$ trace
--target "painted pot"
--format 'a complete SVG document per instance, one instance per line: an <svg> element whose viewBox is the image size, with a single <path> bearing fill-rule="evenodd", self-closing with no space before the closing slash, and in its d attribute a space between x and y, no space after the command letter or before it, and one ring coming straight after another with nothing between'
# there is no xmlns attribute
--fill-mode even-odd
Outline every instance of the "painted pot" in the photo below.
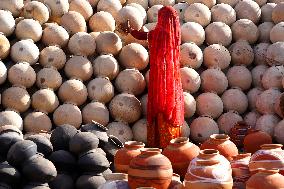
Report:
<svg viewBox="0 0 284 189"><path fill-rule="evenodd" d="M233 143L237 145L235 146L242 148L240 147L244 147L243 146L244 139L248 132L248 131L251 127L244 122L245 121L242 121L238 122L232 129L231 127L230 133L229 135L232 142L235 142Z"/></svg>
<svg viewBox="0 0 284 189"><path fill-rule="evenodd" d="M244 141L244 148L245 152L254 154L256 151L261 149L261 145L266 144L272 144L272 139L270 135L265 132L258 130L250 129L252 130L249 130L247 135L245 136Z"/></svg>
<svg viewBox="0 0 284 189"><path fill-rule="evenodd" d="M198 156L200 150L199 147L190 142L188 138L184 137L178 137L180 138L173 139L171 140L169 145L166 147L162 153L164 155L171 161L174 172L178 174L182 177L184 177L187 171L187 169L191 160Z"/></svg>

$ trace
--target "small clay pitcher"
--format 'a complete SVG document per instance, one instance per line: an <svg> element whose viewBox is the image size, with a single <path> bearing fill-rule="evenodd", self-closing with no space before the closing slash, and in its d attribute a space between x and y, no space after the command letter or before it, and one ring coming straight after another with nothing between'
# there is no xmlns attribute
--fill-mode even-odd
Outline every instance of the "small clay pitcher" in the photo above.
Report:
<svg viewBox="0 0 284 189"><path fill-rule="evenodd" d="M220 154L227 158L229 160L231 160L234 155L235 157L238 153L238 149L234 143L230 141L230 137L228 135L224 134L212 134L209 139L204 142L201 146L200 149L214 149L218 150Z"/></svg>
<svg viewBox="0 0 284 189"><path fill-rule="evenodd" d="M232 171L233 181L234 179L234 184L233 188L236 189L245 189L245 185L246 181L250 178L250 174L249 167L248 167L251 156L250 152L245 154L239 154L235 156L233 156L233 158L231 162Z"/></svg>
<svg viewBox="0 0 284 189"><path fill-rule="evenodd" d="M254 153L251 157L249 164L249 169L252 175L256 173L258 169L262 169L261 168L270 170L271 169L278 169L280 170L280 174L284 175L284 152L282 149L283 145L281 144L265 144L261 146L261 149Z"/></svg>
<svg viewBox="0 0 284 189"><path fill-rule="evenodd" d="M284 188L284 176L278 173L280 171L276 169L268 170L264 169L260 169L257 173L250 177L246 184L246 189L280 189Z"/></svg>
<svg viewBox="0 0 284 189"><path fill-rule="evenodd" d="M171 140L169 145L165 148L162 154L166 156L171 162L173 167L174 172L184 177L187 171L188 166L191 160L198 156L200 150L199 147L189 141L189 139L185 137L178 137L180 138L173 139Z"/></svg>
<svg viewBox="0 0 284 189"><path fill-rule="evenodd" d="M254 154L256 151L261 149L261 147L260 146L264 144L272 144L272 139L270 135L265 132L259 130L251 129L250 129L244 139L244 148L245 152Z"/></svg>
<svg viewBox="0 0 284 189"><path fill-rule="evenodd" d="M241 122L237 122L237 124L232 128L231 128L229 136L230 136L231 141L235 143L237 147L241 148L242 146L243 148L243 143L244 139L248 132L248 131L251 127L244 122L245 121L239 121Z"/></svg>
<svg viewBox="0 0 284 189"><path fill-rule="evenodd" d="M129 168L130 161L136 157L137 156L141 154L141 150L144 148L145 144L141 142L133 141L129 141L124 144L124 148L118 150L114 158L114 163L116 172L127 173Z"/></svg>
<svg viewBox="0 0 284 189"><path fill-rule="evenodd" d="M207 159L209 160L197 160L196 162L196 166L193 166L189 168L185 178L185 188L188 189L207 189L211 188L226 189L232 189L233 183L233 181L231 173L224 169L220 164L219 160Z"/></svg>
<svg viewBox="0 0 284 189"><path fill-rule="evenodd" d="M149 149L144 149L142 150L140 155L136 156L130 163L128 174L128 179L129 185L131 189L135 189L139 187L152 187L160 189L168 189L172 180L173 172L172 166L170 161L168 158L161 154L161 150L156 148L151 148Z"/></svg>

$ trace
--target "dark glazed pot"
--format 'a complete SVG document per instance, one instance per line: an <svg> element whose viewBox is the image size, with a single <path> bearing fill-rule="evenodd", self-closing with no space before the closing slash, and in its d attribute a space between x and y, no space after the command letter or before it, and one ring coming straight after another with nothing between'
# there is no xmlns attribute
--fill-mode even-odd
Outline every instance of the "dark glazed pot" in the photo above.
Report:
<svg viewBox="0 0 284 189"><path fill-rule="evenodd" d="M105 179L103 176L99 175L83 175L81 176L77 179L76 185L76 189L96 189L107 181Z"/></svg>
<svg viewBox="0 0 284 189"><path fill-rule="evenodd" d="M45 183L46 184L34 183L30 183L26 185L23 189L50 189L49 185Z"/></svg>
<svg viewBox="0 0 284 189"><path fill-rule="evenodd" d="M7 161L8 161L10 165L17 167L23 164L26 160L35 155L36 155L37 151L37 146L33 141L27 140L17 141L14 145L12 145L8 152L7 157Z"/></svg>
<svg viewBox="0 0 284 189"><path fill-rule="evenodd" d="M117 151L122 148L124 147L123 143L116 137L112 135L110 135L107 143L104 144L104 146L102 146L102 149L106 152L107 156L107 159L112 162L114 161L114 157Z"/></svg>
<svg viewBox="0 0 284 189"><path fill-rule="evenodd" d="M75 127L71 125L65 124L66 125L59 126L54 129L51 135L51 136L50 140L53 146L54 150L69 150L69 142L70 140L78 131Z"/></svg>
<svg viewBox="0 0 284 189"><path fill-rule="evenodd" d="M61 150L59 150L54 152L50 155L49 159L55 166L58 172L73 172L76 167L76 161L75 157L72 154L67 151Z"/></svg>
<svg viewBox="0 0 284 189"><path fill-rule="evenodd" d="M17 185L20 183L21 179L21 175L19 171L15 168L12 166L7 163L9 162L2 162L0 165L0 181L1 183L5 183L12 186Z"/></svg>
<svg viewBox="0 0 284 189"><path fill-rule="evenodd" d="M94 121L93 122L82 126L81 129L81 131L86 132L91 132L96 135L100 142L100 145L104 145L103 144L108 142L108 138L109 138L106 132L107 132L108 129L99 123Z"/></svg>
<svg viewBox="0 0 284 189"><path fill-rule="evenodd" d="M241 121L239 122L232 128L231 128L229 136L230 136L231 141L235 143L237 147L241 148L242 147L244 146L244 139L248 132L251 127L244 122L245 121Z"/></svg>
<svg viewBox="0 0 284 189"><path fill-rule="evenodd" d="M90 132L80 132L75 135L75 136L70 139L69 146L69 150L73 153L78 155L80 154L96 148L97 148L99 144L99 140L96 135Z"/></svg>
<svg viewBox="0 0 284 189"><path fill-rule="evenodd" d="M38 134L34 134L36 135L31 135L26 138L26 140L30 140L34 142L34 144L35 142L37 146L37 150L40 154L41 153L46 157L47 157L52 153L53 149L53 147L50 141L51 140L48 140L45 136Z"/></svg>
<svg viewBox="0 0 284 189"><path fill-rule="evenodd" d="M12 189L12 187L4 183L0 183L0 189Z"/></svg>
<svg viewBox="0 0 284 189"><path fill-rule="evenodd" d="M66 174L58 174L56 178L49 183L50 188L53 189L74 189L75 185L74 186L74 181L72 177Z"/></svg>
<svg viewBox="0 0 284 189"><path fill-rule="evenodd" d="M19 141L23 140L23 136L21 131L16 127L11 125L0 126L0 146L1 146L0 150L0 154L4 156L6 156L8 152L8 151L12 145Z"/></svg>

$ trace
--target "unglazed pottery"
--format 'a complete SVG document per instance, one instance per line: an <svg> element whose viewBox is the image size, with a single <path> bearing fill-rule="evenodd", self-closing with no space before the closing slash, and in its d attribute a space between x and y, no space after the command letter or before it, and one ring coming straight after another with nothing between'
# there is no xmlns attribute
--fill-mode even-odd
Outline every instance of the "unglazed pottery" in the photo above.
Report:
<svg viewBox="0 0 284 189"><path fill-rule="evenodd" d="M248 133L244 139L244 148L245 152L254 154L256 151L261 149L261 147L260 146L264 144L272 144L272 139L270 135L263 131L251 129L251 130L248 131Z"/></svg>

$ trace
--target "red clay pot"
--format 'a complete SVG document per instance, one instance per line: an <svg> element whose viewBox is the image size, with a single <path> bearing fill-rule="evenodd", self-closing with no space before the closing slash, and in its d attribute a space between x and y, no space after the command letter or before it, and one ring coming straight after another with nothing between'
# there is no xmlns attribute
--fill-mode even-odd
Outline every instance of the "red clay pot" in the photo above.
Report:
<svg viewBox="0 0 284 189"><path fill-rule="evenodd" d="M196 162L196 166L193 166L189 168L185 178L185 188L188 189L208 189L212 188L225 189L232 189L233 183L231 172L229 172L222 167L219 160L207 159L209 160L197 160Z"/></svg>
<svg viewBox="0 0 284 189"><path fill-rule="evenodd" d="M269 170L261 169L247 181L246 185L246 189L280 189L284 188L284 176L278 173L279 170Z"/></svg>
<svg viewBox="0 0 284 189"><path fill-rule="evenodd" d="M264 144L272 144L272 139L270 135L265 132L258 130L256 130L252 129L248 131L248 133L244 139L244 148L245 152L254 154L256 151L261 149L261 147L260 146Z"/></svg>
<svg viewBox="0 0 284 189"><path fill-rule="evenodd" d="M180 175L173 173L171 184L170 183L169 189L183 189L183 185L181 181L180 180Z"/></svg>
<svg viewBox="0 0 284 189"><path fill-rule="evenodd" d="M178 174L182 177L184 177L187 171L187 169L191 160L198 156L200 150L199 147L190 142L188 138L186 137L180 137L170 141L170 143L164 150L162 154L164 155L171 161L174 172Z"/></svg>
<svg viewBox="0 0 284 189"><path fill-rule="evenodd" d="M278 169L280 170L280 174L284 175L284 152L282 149L283 145L281 144L265 144L261 146L261 149L254 153L251 158L249 164L249 169L252 175L253 174L257 173L257 170L262 168L270 170L271 169Z"/></svg>
<svg viewBox="0 0 284 189"><path fill-rule="evenodd" d="M141 150L141 154L135 157L130 163L128 174L128 179L129 185L131 189L135 189L141 187L153 187L159 189L168 189L172 179L173 171L171 163L168 158L161 154L161 150L156 148L145 149Z"/></svg>
<svg viewBox="0 0 284 189"><path fill-rule="evenodd" d="M242 121L238 122L232 129L231 127L230 133L229 135L232 142L235 142L233 143L237 145L236 146L241 148L242 146L243 148L243 143L244 139L248 132L248 131L251 127L244 122L245 121Z"/></svg>
<svg viewBox="0 0 284 189"><path fill-rule="evenodd" d="M124 148L118 150L115 155L114 160L114 164L116 172L124 173L128 173L129 165L131 160L135 158L137 156L141 154L141 149L143 149L145 145L144 143L135 141L130 141L125 143Z"/></svg>
<svg viewBox="0 0 284 189"><path fill-rule="evenodd" d="M204 142L201 146L200 149L214 149L218 150L220 154L227 158L229 160L231 160L233 156L239 155L238 154L238 149L234 143L230 141L230 137L228 135L224 134L212 134L209 139Z"/></svg>
<svg viewBox="0 0 284 189"><path fill-rule="evenodd" d="M249 167L248 167L251 156L250 152L245 154L238 154L238 155L233 157L233 159L231 162L232 174L234 182L234 184L233 189L245 189L245 185L246 181L250 178L250 174Z"/></svg>

